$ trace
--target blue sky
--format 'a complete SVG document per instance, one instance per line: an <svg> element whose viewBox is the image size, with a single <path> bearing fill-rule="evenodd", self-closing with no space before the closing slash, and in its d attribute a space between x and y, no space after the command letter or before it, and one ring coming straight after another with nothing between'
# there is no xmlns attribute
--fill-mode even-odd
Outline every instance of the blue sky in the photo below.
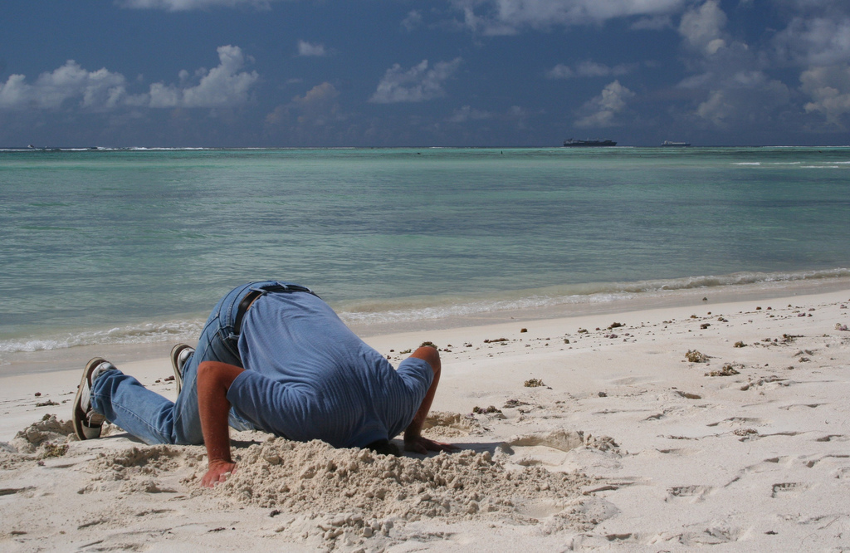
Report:
<svg viewBox="0 0 850 553"><path fill-rule="evenodd" d="M656 145L665 140L685 140L697 145L850 144L850 2L822 0L383 0L117 0L70 2L66 0L4 0L0 21L0 146L161 146L210 147L556 146L566 137L607 137L625 145Z"/></svg>

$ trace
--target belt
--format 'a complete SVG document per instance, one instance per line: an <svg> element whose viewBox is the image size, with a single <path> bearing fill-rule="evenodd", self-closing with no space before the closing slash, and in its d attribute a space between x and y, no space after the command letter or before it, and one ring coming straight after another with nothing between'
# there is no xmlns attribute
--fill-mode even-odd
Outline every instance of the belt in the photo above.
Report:
<svg viewBox="0 0 850 553"><path fill-rule="evenodd" d="M254 301L266 292L290 293L293 292L305 292L318 297L313 291L306 287L295 285L272 285L259 290L251 290L242 300L239 304L234 322L234 334L241 334L241 327L244 316Z"/></svg>

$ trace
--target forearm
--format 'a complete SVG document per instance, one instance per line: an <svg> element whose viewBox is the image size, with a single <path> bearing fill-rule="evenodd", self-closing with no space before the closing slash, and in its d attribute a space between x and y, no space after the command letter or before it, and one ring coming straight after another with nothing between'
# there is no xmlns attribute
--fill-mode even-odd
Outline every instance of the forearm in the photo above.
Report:
<svg viewBox="0 0 850 553"><path fill-rule="evenodd" d="M204 440L210 464L220 461L231 463L228 417L231 405L227 398L227 393L231 385L236 378L245 369L232 365L215 362L202 362L198 369L198 379L197 388L198 392L199 412Z"/></svg>

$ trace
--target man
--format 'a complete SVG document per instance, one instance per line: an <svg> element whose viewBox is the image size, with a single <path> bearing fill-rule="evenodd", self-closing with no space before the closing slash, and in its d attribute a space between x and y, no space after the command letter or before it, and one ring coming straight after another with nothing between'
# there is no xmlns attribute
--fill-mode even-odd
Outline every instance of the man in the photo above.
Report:
<svg viewBox="0 0 850 553"><path fill-rule="evenodd" d="M454 448L422 437L420 432L435 395L442 367L436 347L424 344L394 370L387 360L348 329L328 305L308 288L289 283L269 281L248 283L231 291L214 307L195 350L183 344L174 347L171 357L179 394L175 403L149 390L102 358L96 358L87 363L75 401L73 419L79 439L98 438L103 422L109 420L146 443L205 444L210 464L201 482L208 487L222 481L237 468L231 457L228 425L239 430L261 430L298 441L321 439L336 447L369 447L385 452L390 440L404 429L404 449L420 453Z"/></svg>

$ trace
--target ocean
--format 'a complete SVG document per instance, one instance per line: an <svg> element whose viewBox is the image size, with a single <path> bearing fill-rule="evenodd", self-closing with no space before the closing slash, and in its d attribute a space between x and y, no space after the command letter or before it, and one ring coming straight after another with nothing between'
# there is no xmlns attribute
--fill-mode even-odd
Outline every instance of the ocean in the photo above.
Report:
<svg viewBox="0 0 850 553"><path fill-rule="evenodd" d="M760 288L793 281L830 282L850 278L850 148L776 147L744 148L613 148L479 149L164 149L45 151L0 150L0 365L17 353L100 345L169 343L196 338L211 306L230 288L248 280L278 279L310 286L356 328L404 328L532 310L601 305L679 293L712 294L742 286Z"/></svg>

